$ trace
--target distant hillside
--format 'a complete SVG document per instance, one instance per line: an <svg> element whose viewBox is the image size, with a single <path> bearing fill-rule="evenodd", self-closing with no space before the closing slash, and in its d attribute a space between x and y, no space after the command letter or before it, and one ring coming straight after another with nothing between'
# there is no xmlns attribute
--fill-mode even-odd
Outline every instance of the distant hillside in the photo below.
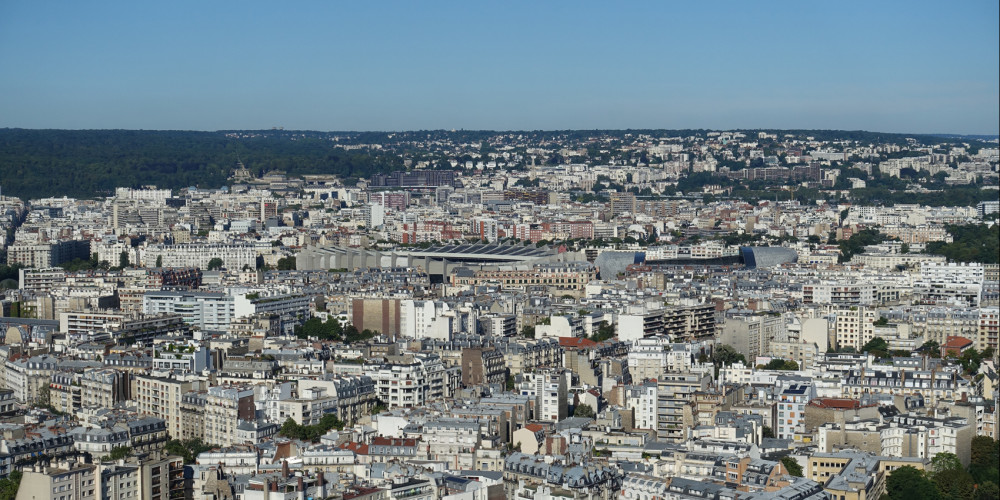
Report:
<svg viewBox="0 0 1000 500"><path fill-rule="evenodd" d="M455 145L462 145L470 152L478 153L502 146L522 148L529 144L552 149L587 145L592 137L600 137L623 143L640 135L656 138L707 136L709 130L643 130L485 131L328 132L275 130L198 132L194 131L58 130L0 129L0 183L3 193L27 199L50 196L90 198L108 195L117 187L136 187L150 184L173 189L188 187L216 188L225 184L239 157L255 175L271 170L282 170L291 175L328 173L347 178L369 177L373 174L403 169L403 157L438 164L440 158L455 157ZM761 132L800 137L813 137L819 141L850 140L871 144L884 143L906 144L909 137L926 144L958 143L962 141L940 137L860 131L809 130L743 130L750 138ZM349 149L343 147L376 144L379 148ZM963 139L975 147L986 145L972 139Z"/></svg>
<svg viewBox="0 0 1000 500"><path fill-rule="evenodd" d="M330 140L318 137L298 137L289 133L250 137L232 138L221 132L102 130L46 130L0 129L0 184L4 194L27 199L50 196L67 196L85 198L108 195L117 187L136 187L149 184L175 189L193 186L212 188L222 186L235 167L238 155L255 175L270 170L282 170L294 175L326 173L349 177L366 177L378 172L402 169L402 160L393 154L346 151Z"/></svg>

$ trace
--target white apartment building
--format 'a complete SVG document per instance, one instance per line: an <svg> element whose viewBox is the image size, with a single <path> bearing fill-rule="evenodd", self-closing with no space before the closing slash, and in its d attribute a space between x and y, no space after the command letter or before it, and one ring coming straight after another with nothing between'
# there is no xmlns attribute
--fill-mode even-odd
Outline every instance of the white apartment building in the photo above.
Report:
<svg viewBox="0 0 1000 500"><path fill-rule="evenodd" d="M662 374L670 372L682 372L690 369L692 362L692 354L686 350L671 350L669 338L661 337L649 337L635 340L627 356L629 371L635 381L640 381L659 378Z"/></svg>
<svg viewBox="0 0 1000 500"><path fill-rule="evenodd" d="M428 300L415 300L408 299L400 301L400 335L405 338L419 339L428 337L443 340L450 340L454 323L454 315L448 315L450 308L447 303Z"/></svg>
<svg viewBox="0 0 1000 500"><path fill-rule="evenodd" d="M544 369L533 373L524 373L524 378L518 389L519 393L523 396L529 396L535 398L535 420L561 421L568 416L568 373L558 369Z"/></svg>
<svg viewBox="0 0 1000 500"><path fill-rule="evenodd" d="M141 251L141 264L146 267L153 267L157 260L161 257L163 267L190 267L206 269L210 261L214 258L222 259L224 269L239 270L247 266L251 268L256 268L256 259L258 252L255 246L248 244L229 244L215 243L211 244L191 243L189 244L165 245L150 245Z"/></svg>
<svg viewBox="0 0 1000 500"><path fill-rule="evenodd" d="M875 303L877 295L877 286L873 283L842 283L816 282L803 285L803 302L807 304L831 304L839 306L852 306L871 305Z"/></svg>
<svg viewBox="0 0 1000 500"><path fill-rule="evenodd" d="M243 318L261 314L269 314L278 315L280 324L279 329L284 334L292 334L296 325L300 324L309 318L310 297L303 295L297 295L260 292L253 292L248 294L232 293L233 309L233 318Z"/></svg>
<svg viewBox="0 0 1000 500"><path fill-rule="evenodd" d="M153 346L152 369L163 371L175 371L187 373L200 373L204 370L213 368L209 350L195 342L182 344L158 344Z"/></svg>
<svg viewBox="0 0 1000 500"><path fill-rule="evenodd" d="M805 408L809 401L816 396L815 386L802 384L795 384L784 389L779 396L777 404L777 426L774 434L780 439L801 439L801 433L805 433Z"/></svg>
<svg viewBox="0 0 1000 500"><path fill-rule="evenodd" d="M430 459L435 460L447 461L451 467L463 469L476 469L475 453L481 443L479 438L481 426L479 422L469 420L450 418L442 418L424 424L422 430L422 441L427 443Z"/></svg>
<svg viewBox="0 0 1000 500"><path fill-rule="evenodd" d="M429 402L439 400L451 395L451 383L439 356L435 354L418 354L412 356L412 361L404 363L396 363L383 365L377 368L372 375L375 382L379 400L386 404L389 408L409 408L421 406Z"/></svg>
<svg viewBox="0 0 1000 500"><path fill-rule="evenodd" d="M172 314L178 314L182 316L185 322L207 331L227 331L232 320L236 317L235 302L232 297L223 293L207 292L148 291L143 298L143 313L147 315Z"/></svg>
<svg viewBox="0 0 1000 500"><path fill-rule="evenodd" d="M835 325L834 323L836 346L841 347L852 347L858 350L874 337L874 322L878 319L877 310L865 307L838 308L835 312Z"/></svg>
<svg viewBox="0 0 1000 500"><path fill-rule="evenodd" d="M315 387L306 389L300 388L298 398L289 397L277 399L268 399L266 403L266 411L269 419L278 424L282 424L289 418L301 425L317 425L326 414L337 414L337 398L327 392L326 388L320 387Z"/></svg>
<svg viewBox="0 0 1000 500"><path fill-rule="evenodd" d="M632 386L626 387L625 402L626 409L633 411L634 418L633 427L638 429L655 430L657 423L657 382L647 382L641 385Z"/></svg>
<svg viewBox="0 0 1000 500"><path fill-rule="evenodd" d="M919 276L914 283L914 300L919 302L944 305L966 306L977 307L980 303L985 275L985 268L983 264L975 263L949 263L928 262L921 264Z"/></svg>

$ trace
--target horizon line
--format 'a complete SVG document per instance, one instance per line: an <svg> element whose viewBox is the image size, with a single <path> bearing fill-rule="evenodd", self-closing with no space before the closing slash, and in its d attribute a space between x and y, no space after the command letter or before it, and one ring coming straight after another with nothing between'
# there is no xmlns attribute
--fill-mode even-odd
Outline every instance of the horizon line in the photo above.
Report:
<svg viewBox="0 0 1000 500"><path fill-rule="evenodd" d="M937 132L933 133L921 132L899 132L857 129L815 128L756 128L746 127L724 128L605 128L527 129L425 128L390 130L337 130L299 129L279 127L265 128L184 129L176 128L73 128L26 127L4 126L0 130L61 131L98 132L103 131L162 132L202 132L207 133L230 132L307 132L330 133L392 133L437 132L453 133L464 132L510 133L539 132L609 132L684 131L707 132L741 132L745 131L762 132L861 132L873 134L887 134L907 136L954 137L970 137L975 138L984 137L1000 139L1000 132L983 134L969 133Z"/></svg>

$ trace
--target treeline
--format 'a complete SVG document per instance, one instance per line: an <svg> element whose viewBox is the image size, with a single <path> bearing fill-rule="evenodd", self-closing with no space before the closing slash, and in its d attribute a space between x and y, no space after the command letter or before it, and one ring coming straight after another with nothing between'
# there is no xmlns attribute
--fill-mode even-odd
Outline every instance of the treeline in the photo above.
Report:
<svg viewBox="0 0 1000 500"><path fill-rule="evenodd" d="M898 204L917 204L929 206L974 206L983 201L997 200L997 190L982 189L975 186L955 186L945 188L940 191L922 192L914 192L902 190L893 190L883 187L869 187L850 190L851 201L857 204L870 205L890 206Z"/></svg>
<svg viewBox="0 0 1000 500"><path fill-rule="evenodd" d="M953 243L948 243L940 241L931 242L926 245L925 252L945 256L949 261L958 262L974 262L990 264L1000 263L1000 224L994 224L991 228L985 224L972 224L968 225L947 225L946 229L953 236Z"/></svg>
<svg viewBox="0 0 1000 500"><path fill-rule="evenodd" d="M258 137L233 138L219 132L103 130L46 130L0 129L0 176L5 194L26 198L61 196L87 198L110 195L116 187L137 187L149 185L173 189L189 187L215 188L225 185L240 157L255 176L274 169L284 171L293 176L308 174L333 174L346 178L359 178L403 168L402 158L390 152L347 150L328 139L290 135L270 135Z"/></svg>
<svg viewBox="0 0 1000 500"><path fill-rule="evenodd" d="M185 464L194 464L199 454L216 448L209 444L204 443L201 439L195 438L184 440L174 439L170 440L165 443L164 451L169 454L182 457Z"/></svg>
<svg viewBox="0 0 1000 500"><path fill-rule="evenodd" d="M878 244L885 241L887 237L874 229L864 229L854 234L847 239L839 241L840 256L837 258L840 263L849 262L855 254L863 252L865 246Z"/></svg>
<svg viewBox="0 0 1000 500"><path fill-rule="evenodd" d="M298 337L303 339L316 338L322 340L343 341L347 343L353 343L363 341L374 337L379 333L368 329L360 330L353 325L342 326L338 319L331 317L325 322L314 316L295 328L295 332Z"/></svg>
<svg viewBox="0 0 1000 500"><path fill-rule="evenodd" d="M311 425L300 425L292 419L288 418L279 431L280 435L289 438L315 442L332 429L341 430L345 427L345 423L336 415L331 413L323 416L317 424Z"/></svg>
<svg viewBox="0 0 1000 500"><path fill-rule="evenodd" d="M910 466L901 467L891 472L886 481L886 496L891 500L992 500L1000 498L1000 453L998 453L998 441L986 436L977 436L972 439L971 448L971 459L968 467L964 467L957 457L950 453L938 453L932 460L929 470L922 471Z"/></svg>

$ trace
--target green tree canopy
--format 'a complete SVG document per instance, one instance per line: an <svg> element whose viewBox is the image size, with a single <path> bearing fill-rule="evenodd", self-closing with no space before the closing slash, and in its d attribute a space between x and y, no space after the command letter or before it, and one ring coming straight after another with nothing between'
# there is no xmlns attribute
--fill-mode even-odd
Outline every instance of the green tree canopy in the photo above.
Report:
<svg viewBox="0 0 1000 500"><path fill-rule="evenodd" d="M890 500L940 500L940 495L935 485L922 471L910 466L904 466L891 472L890 476L886 481L886 493Z"/></svg>
<svg viewBox="0 0 1000 500"><path fill-rule="evenodd" d="M13 470L8 477L0 480L0 500L15 500L22 477L21 471L17 470Z"/></svg>
<svg viewBox="0 0 1000 500"><path fill-rule="evenodd" d="M132 455L132 448L125 446L120 446L112 448L112 449L108 455L108 459L113 460L117 460L124 459Z"/></svg>
<svg viewBox="0 0 1000 500"><path fill-rule="evenodd" d="M597 331L592 334L590 339L596 342L602 342L609 339L613 338L616 334L614 326L603 320L599 325Z"/></svg>
<svg viewBox="0 0 1000 500"><path fill-rule="evenodd" d="M210 259L207 265L207 270L220 270L224 267L224 262L221 258L215 257Z"/></svg>
<svg viewBox="0 0 1000 500"><path fill-rule="evenodd" d="M185 464L193 464L199 454L214 448L213 446L206 444L200 439L196 439L180 440L175 439L165 442L164 450L171 455L182 457Z"/></svg>
<svg viewBox="0 0 1000 500"><path fill-rule="evenodd" d="M875 352L884 353L888 352L889 345L887 341L880 337L874 337L864 345L861 349L862 352Z"/></svg>
<svg viewBox="0 0 1000 500"><path fill-rule="evenodd" d="M593 408L589 405L585 404L580 404L582 405L577 405L574 411L574 417L594 418L595 412Z"/></svg>
<svg viewBox="0 0 1000 500"><path fill-rule="evenodd" d="M770 362L763 366L763 369L768 370L773 370L796 371L799 369L798 364L794 361L777 358L770 361Z"/></svg>
<svg viewBox="0 0 1000 500"><path fill-rule="evenodd" d="M793 458L789 456L784 456L780 461L783 466L787 469L789 475L797 477L803 477L803 469L801 465Z"/></svg>
<svg viewBox="0 0 1000 500"><path fill-rule="evenodd" d="M729 345L718 345L713 351L712 358L713 363L720 365L730 365L737 362L746 365L747 361L744 355L737 352L735 348Z"/></svg>

